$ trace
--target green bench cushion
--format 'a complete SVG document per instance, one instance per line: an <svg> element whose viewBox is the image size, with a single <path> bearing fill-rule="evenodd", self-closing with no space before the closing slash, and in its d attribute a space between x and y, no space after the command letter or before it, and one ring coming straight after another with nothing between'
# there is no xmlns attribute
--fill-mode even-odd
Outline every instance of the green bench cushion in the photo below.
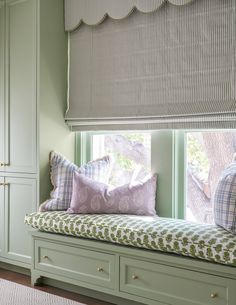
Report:
<svg viewBox="0 0 236 305"><path fill-rule="evenodd" d="M92 239L141 248L178 254L233 266L236 266L236 236L219 227L212 225L201 225L177 219L142 216L118 215L111 214L93 215L69 214L61 210L56 212L39 212L26 215L25 219L25 223L33 227L42 231Z"/></svg>

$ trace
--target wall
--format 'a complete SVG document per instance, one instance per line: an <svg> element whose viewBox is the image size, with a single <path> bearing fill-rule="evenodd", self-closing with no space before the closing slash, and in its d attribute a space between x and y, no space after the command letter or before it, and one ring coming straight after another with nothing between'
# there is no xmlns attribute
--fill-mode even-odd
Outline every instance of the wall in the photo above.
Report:
<svg viewBox="0 0 236 305"><path fill-rule="evenodd" d="M48 160L50 151L55 150L61 153L74 162L74 134L69 129L64 120L64 115L66 110L67 92L67 35L64 30L64 17L62 14L63 10L61 6L63 6L63 1L53 0L41 0L40 13L40 59L39 66L40 72L38 101L40 109L39 127L40 133L40 141L39 145L40 149L40 200L41 202L48 198L51 187L50 185ZM50 20L54 20L53 24Z"/></svg>

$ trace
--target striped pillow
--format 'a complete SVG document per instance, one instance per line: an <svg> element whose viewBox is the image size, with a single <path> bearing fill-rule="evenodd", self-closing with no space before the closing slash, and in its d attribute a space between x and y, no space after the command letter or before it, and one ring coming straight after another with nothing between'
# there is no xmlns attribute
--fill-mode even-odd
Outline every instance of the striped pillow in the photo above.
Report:
<svg viewBox="0 0 236 305"><path fill-rule="evenodd" d="M214 213L215 223L230 232L236 235L236 160L229 165L229 167L224 170L221 176L216 189L214 200Z"/></svg>
<svg viewBox="0 0 236 305"><path fill-rule="evenodd" d="M111 160L109 156L104 157L88 163L84 165L79 168L73 163L68 160L61 155L53 151L50 154L51 180L53 186L53 190L50 194L50 199L41 204L39 209L41 212L45 211L66 210L70 207L71 197L72 197L73 177L73 173L77 172L97 181L105 183L108 183L110 173L111 165Z"/></svg>

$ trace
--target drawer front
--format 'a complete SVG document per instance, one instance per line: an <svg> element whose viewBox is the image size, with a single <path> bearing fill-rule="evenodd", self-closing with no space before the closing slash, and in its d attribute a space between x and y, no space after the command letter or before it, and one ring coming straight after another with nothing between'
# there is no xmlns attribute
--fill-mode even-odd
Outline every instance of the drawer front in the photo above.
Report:
<svg viewBox="0 0 236 305"><path fill-rule="evenodd" d="M225 278L221 278L216 276L185 270L178 268L172 267L121 257L120 260L121 269L120 286L120 290L127 293L175 305L236 305L235 281Z"/></svg>
<svg viewBox="0 0 236 305"><path fill-rule="evenodd" d="M115 256L113 255L103 253L64 245L35 240L35 268L39 270L48 272L84 282L112 289L114 289L115 261Z"/></svg>

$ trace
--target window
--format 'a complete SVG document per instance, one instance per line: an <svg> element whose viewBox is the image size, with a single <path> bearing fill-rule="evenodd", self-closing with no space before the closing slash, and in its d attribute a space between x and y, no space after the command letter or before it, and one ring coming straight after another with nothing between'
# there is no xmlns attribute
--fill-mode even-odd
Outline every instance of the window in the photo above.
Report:
<svg viewBox="0 0 236 305"><path fill-rule="evenodd" d="M173 206L173 181L172 176L173 158L172 154L173 146L173 131L168 130L156 131L145 132L139 131L121 132L117 133L113 132L106 133L102 132L85 132L77 133L76 140L76 163L80 165L109 153L113 155L113 158L117 160L114 167L110 184L117 185L128 182L133 179L141 179L150 169L154 173L158 173L157 211L159 216L170 217L175 217ZM131 151L135 148L135 154Z"/></svg>
<svg viewBox="0 0 236 305"><path fill-rule="evenodd" d="M77 163L84 163L92 159L95 159L107 154L111 154L115 162L112 172L110 182L114 186L130 182L131 180L142 179L150 170L158 174L157 209L158 215L165 217L172 217L181 218L200 223L213 223L213 199L216 186L221 173L231 162L236 151L236 130L231 130L181 131L161 130L148 132L139 131L112 133L97 132L95 133L79 133L77 139L77 156L82 156Z"/></svg>
<svg viewBox="0 0 236 305"><path fill-rule="evenodd" d="M213 203L215 190L222 171L232 162L234 153L236 152L236 131L194 131L185 133L186 149L186 194L185 219L201 223L214 223L213 214Z"/></svg>
<svg viewBox="0 0 236 305"><path fill-rule="evenodd" d="M140 180L144 178L150 172L151 168L151 134L147 132L137 132L133 133L111 134L110 133L104 134L95 134L91 136L91 158L96 159L103 156L108 154L112 156L113 161L113 165L110 180L110 184L115 186L124 184L136 180Z"/></svg>

